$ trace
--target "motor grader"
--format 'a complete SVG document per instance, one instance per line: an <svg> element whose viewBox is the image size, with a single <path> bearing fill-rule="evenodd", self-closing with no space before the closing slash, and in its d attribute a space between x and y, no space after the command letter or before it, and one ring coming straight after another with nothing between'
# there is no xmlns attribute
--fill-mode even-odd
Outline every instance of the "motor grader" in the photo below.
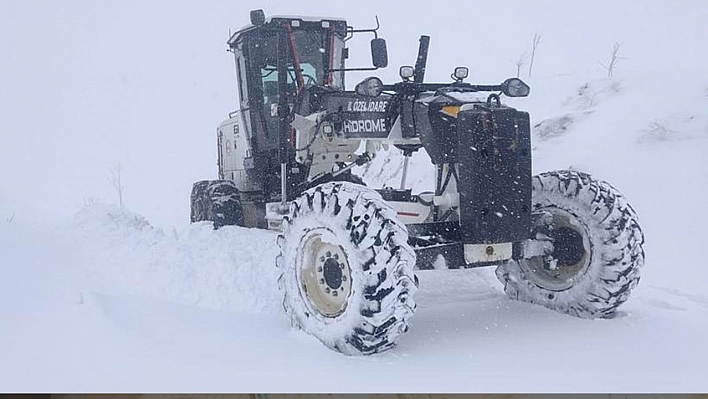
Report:
<svg viewBox="0 0 708 399"><path fill-rule="evenodd" d="M191 195L191 222L212 222L215 229L231 225L279 230L277 264L284 308L294 325L315 336L328 347L349 355L378 353L393 347L404 333L415 310L416 270L494 266L508 296L584 318L611 317L636 285L644 259L643 236L634 211L621 194L609 184L578 171L554 171L532 176L531 130L529 114L503 104L505 97L528 97L531 88L514 77L497 84L483 85L466 83L468 68L456 67L447 83L424 82L430 37L421 36L415 66L400 66L400 81L386 84L376 77L368 77L347 91L345 83L346 72L373 70L388 66L386 43L375 29L356 29L338 18L266 17L261 10L251 11L251 24L231 35L227 43L235 58L240 108L217 128L218 179L195 182ZM399 187L370 188L352 170L381 155L381 144L397 147L404 158ZM407 186L408 158L418 150L426 151L437 174L430 192L414 193ZM371 35L372 67L347 67L348 41L358 35Z"/></svg>

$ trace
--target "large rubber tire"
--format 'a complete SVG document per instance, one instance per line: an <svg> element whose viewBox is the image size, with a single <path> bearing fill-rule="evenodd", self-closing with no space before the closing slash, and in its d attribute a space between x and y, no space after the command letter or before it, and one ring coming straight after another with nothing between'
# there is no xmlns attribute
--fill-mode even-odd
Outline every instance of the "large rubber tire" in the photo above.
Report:
<svg viewBox="0 0 708 399"><path fill-rule="evenodd" d="M332 178L326 179L325 178L317 179L305 186L305 191L310 189L329 182L348 182L356 184L363 186L367 186L361 177L355 174L349 171Z"/></svg>
<svg viewBox="0 0 708 399"><path fill-rule="evenodd" d="M244 220L239 191L233 181L227 180L207 180L196 182L193 186L190 198L191 202L191 222L209 221L213 222L214 229L229 225L244 226Z"/></svg>
<svg viewBox="0 0 708 399"><path fill-rule="evenodd" d="M339 181L346 181L363 186L366 186L366 184L361 177L351 172L350 172L346 175L347 176Z"/></svg>
<svg viewBox="0 0 708 399"><path fill-rule="evenodd" d="M417 288L413 271L416 260L414 251L408 244L407 228L396 218L396 214L374 190L348 182L329 182L309 190L291 204L289 215L283 220L283 231L277 240L281 251L276 262L281 272L278 285L284 296L283 305L293 325L316 337L328 347L348 355L367 355L384 351L394 346L405 331L416 307L413 296Z"/></svg>
<svg viewBox="0 0 708 399"><path fill-rule="evenodd" d="M553 254L515 262L511 261L498 267L496 273L509 297L541 305L565 313L584 318L611 317L619 306L627 300L631 291L639 282L641 268L644 262L644 237L635 212L622 195L608 183L594 179L588 174L572 171L556 171L534 176L532 201L534 211L544 211L551 215L549 235L554 245Z"/></svg>

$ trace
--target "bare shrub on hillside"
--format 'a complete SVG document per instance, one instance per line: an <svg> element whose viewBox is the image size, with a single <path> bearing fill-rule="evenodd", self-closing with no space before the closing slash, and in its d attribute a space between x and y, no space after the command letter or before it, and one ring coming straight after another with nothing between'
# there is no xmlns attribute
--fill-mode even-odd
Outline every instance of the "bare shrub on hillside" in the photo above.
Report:
<svg viewBox="0 0 708 399"><path fill-rule="evenodd" d="M528 54L525 52L520 55L518 59L513 62L516 67L516 77L519 78L521 73L521 70L526 63L528 59Z"/></svg>
<svg viewBox="0 0 708 399"><path fill-rule="evenodd" d="M669 127L667 122L664 120L658 119L651 122L644 132L639 138L639 143L675 141L685 139L679 132Z"/></svg>
<svg viewBox="0 0 708 399"><path fill-rule="evenodd" d="M531 77L532 73L533 66L535 58L536 50L542 39L542 34L538 33L533 34L532 45L530 60L528 74L529 77Z"/></svg>
<svg viewBox="0 0 708 399"><path fill-rule="evenodd" d="M619 61L626 58L619 56L619 50L622 44L619 43L614 43L613 49L610 61L608 64L600 63L607 71L607 77L610 78L614 77L614 70L616 66Z"/></svg>
<svg viewBox="0 0 708 399"><path fill-rule="evenodd" d="M118 163L113 166L109 171L107 179L114 189L119 199L119 204L122 208L124 204L123 201L123 193L124 187L122 183L121 165Z"/></svg>

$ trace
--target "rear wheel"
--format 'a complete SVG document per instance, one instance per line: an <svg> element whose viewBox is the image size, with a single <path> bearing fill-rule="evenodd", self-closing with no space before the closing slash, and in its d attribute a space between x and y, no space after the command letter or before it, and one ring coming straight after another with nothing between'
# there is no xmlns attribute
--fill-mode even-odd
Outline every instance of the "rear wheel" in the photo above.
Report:
<svg viewBox="0 0 708 399"><path fill-rule="evenodd" d="M417 288L413 271L416 255L407 243L408 235L405 226L396 219L396 214L375 191L347 182L330 182L309 190L291 204L289 216L283 221L283 231L278 240L281 251L276 262L281 271L279 286L284 295L284 307L294 325L316 337L329 348L350 355L372 354L392 348L408 327L408 322L415 309L413 295Z"/></svg>
<svg viewBox="0 0 708 399"><path fill-rule="evenodd" d="M227 180L207 180L194 183L190 198L191 202L191 222L209 221L213 222L215 229L228 225L235 225L242 226L244 223L239 191L233 181Z"/></svg>
<svg viewBox="0 0 708 399"><path fill-rule="evenodd" d="M533 211L544 213L544 220L538 228L536 239L551 242L553 250L543 255L506 263L498 267L497 276L505 286L505 292L512 298L533 303L576 316L591 318L612 316L619 305L627 300L631 291L639 282L641 268L644 262L643 237L635 212L620 193L606 182L595 180L588 174L571 171L561 171L542 174L533 178Z"/></svg>

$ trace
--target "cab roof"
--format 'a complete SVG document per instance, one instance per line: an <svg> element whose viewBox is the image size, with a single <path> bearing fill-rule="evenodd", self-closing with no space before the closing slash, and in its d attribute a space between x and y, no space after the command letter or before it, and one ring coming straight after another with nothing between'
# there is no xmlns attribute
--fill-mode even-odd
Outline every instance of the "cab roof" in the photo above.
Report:
<svg viewBox="0 0 708 399"><path fill-rule="evenodd" d="M307 16L283 15L281 16L273 16L266 19L263 25L257 25L249 24L232 34L227 42L229 46L233 47L237 40L245 33L262 27L269 28L278 28L286 24L290 24L290 26L296 29L304 28L305 29L319 29L333 27L338 34L342 36L346 35L349 28L345 19L333 17L319 17Z"/></svg>

